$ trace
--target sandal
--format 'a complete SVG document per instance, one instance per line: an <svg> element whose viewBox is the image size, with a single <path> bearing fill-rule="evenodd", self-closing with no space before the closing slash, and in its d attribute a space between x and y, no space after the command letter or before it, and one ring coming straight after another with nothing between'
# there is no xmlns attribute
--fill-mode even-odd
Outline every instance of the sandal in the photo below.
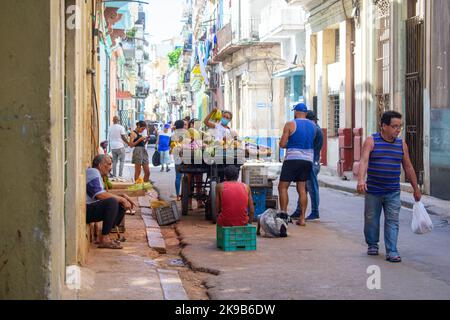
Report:
<svg viewBox="0 0 450 320"><path fill-rule="evenodd" d="M306 223L305 222L301 223L299 219L296 223L296 225L300 226L304 226L302 227L306 226Z"/></svg>
<svg viewBox="0 0 450 320"><path fill-rule="evenodd" d="M393 256L387 255L386 257L386 261L388 261L392 263L400 263L402 260L400 256L398 255Z"/></svg>
<svg viewBox="0 0 450 320"><path fill-rule="evenodd" d="M375 256L379 255L379 249L376 247L369 247L367 253L367 254L371 256Z"/></svg>
<svg viewBox="0 0 450 320"><path fill-rule="evenodd" d="M135 215L136 213L136 211L132 209L129 210L128 211L127 209L126 214L131 215Z"/></svg>
<svg viewBox="0 0 450 320"><path fill-rule="evenodd" d="M111 242L105 243L103 243L98 245L98 248L117 249L123 249L123 247L118 243L114 241Z"/></svg>

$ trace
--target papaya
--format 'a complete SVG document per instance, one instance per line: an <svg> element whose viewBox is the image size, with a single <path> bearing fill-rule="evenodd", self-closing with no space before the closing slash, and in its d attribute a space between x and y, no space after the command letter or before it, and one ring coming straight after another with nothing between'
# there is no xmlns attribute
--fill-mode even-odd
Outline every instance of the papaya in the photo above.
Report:
<svg viewBox="0 0 450 320"><path fill-rule="evenodd" d="M143 184L144 182L142 177L139 177L135 182L135 184Z"/></svg>

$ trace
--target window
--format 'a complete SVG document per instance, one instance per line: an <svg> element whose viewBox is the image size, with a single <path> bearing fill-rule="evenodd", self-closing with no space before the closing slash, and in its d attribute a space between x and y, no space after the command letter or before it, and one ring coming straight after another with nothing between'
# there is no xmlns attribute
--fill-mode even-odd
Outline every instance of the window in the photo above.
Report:
<svg viewBox="0 0 450 320"><path fill-rule="evenodd" d="M335 62L339 62L340 60L340 31L341 30L337 29L335 31Z"/></svg>
<svg viewBox="0 0 450 320"><path fill-rule="evenodd" d="M328 96L328 136L330 137L334 137L338 136L338 130L340 127L340 101L339 94L333 93Z"/></svg>
<svg viewBox="0 0 450 320"><path fill-rule="evenodd" d="M316 116L318 116L318 98L319 97L315 96L313 98L313 110Z"/></svg>
<svg viewBox="0 0 450 320"><path fill-rule="evenodd" d="M293 76L293 96L294 102L297 102L302 95L303 97L303 83L302 78L300 75L297 75Z"/></svg>
<svg viewBox="0 0 450 320"><path fill-rule="evenodd" d="M291 77L286 77L284 80L284 91L285 98L288 98L288 100L290 103L292 99L290 98L291 92Z"/></svg>

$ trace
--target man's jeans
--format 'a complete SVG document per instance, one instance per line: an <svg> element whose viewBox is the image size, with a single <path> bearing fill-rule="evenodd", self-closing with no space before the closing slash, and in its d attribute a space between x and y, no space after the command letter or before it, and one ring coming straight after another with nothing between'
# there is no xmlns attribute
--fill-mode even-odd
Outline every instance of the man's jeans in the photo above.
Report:
<svg viewBox="0 0 450 320"><path fill-rule="evenodd" d="M319 217L319 204L320 200L319 195L319 185L317 177L320 171L320 164L314 163L312 169L310 176L306 184L308 193L310 194L311 200L311 217ZM297 208L293 215L294 216L299 216L301 211L301 204L299 198Z"/></svg>
<svg viewBox="0 0 450 320"><path fill-rule="evenodd" d="M386 254L393 256L398 255L397 247L397 243L399 228L399 213L401 208L400 191L398 191L383 195L378 196L370 194L366 194L365 199L365 220L364 231L366 242L369 246L378 247L380 228L380 222L381 212L383 208L385 218L384 233L384 238L386 249Z"/></svg>
<svg viewBox="0 0 450 320"><path fill-rule="evenodd" d="M116 169L118 161L120 161L119 170L119 176L122 177L123 173L124 164L125 160L125 156L126 152L125 153L125 148L120 148L122 149L112 149L113 167L113 175L116 176L118 176L116 174L117 170Z"/></svg>

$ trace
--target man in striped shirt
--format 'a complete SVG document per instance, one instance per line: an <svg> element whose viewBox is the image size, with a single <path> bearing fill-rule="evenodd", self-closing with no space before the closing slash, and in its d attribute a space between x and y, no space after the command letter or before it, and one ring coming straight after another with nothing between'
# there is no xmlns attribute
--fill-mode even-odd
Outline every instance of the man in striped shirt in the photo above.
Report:
<svg viewBox="0 0 450 320"><path fill-rule="evenodd" d="M365 222L364 231L366 242L368 246L368 255L378 255L378 247L380 227L380 219L382 208L385 216L384 236L386 251L386 260L392 262L402 262L397 249L397 245L399 226L399 213L401 208L400 191L400 177L402 164L405 171L406 177L411 183L414 190L414 199L419 202L421 198L421 192L417 182L415 171L411 162L407 145L399 136L402 129L402 115L394 111L389 111L384 113L381 119L381 132L369 136L365 142L363 147L357 188L359 193L365 193ZM367 173L367 181L365 179Z"/></svg>

